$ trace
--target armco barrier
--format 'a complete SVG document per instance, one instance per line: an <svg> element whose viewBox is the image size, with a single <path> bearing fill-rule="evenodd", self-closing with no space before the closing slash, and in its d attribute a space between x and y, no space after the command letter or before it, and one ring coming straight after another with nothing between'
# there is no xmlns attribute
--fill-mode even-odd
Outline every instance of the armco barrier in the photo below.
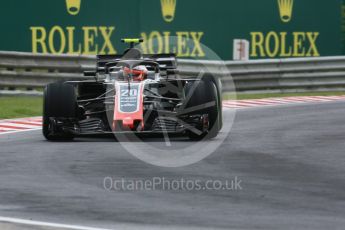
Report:
<svg viewBox="0 0 345 230"><path fill-rule="evenodd" d="M238 92L289 92L326 91L345 91L345 57L340 56L338 57L304 58L286 59L255 60L242 62L228 61L222 62L182 60L179 61L179 67L182 74L189 75L195 75L195 70L206 69L222 77L224 91L228 91L233 88L229 79L229 75L225 70L229 71ZM226 65L226 70L223 69Z"/></svg>
<svg viewBox="0 0 345 230"><path fill-rule="evenodd" d="M181 76L192 77L196 77L201 71L206 72L210 72L215 75L222 78L224 91L230 91L234 90L232 82L234 82L237 91L249 93L252 92L294 92L317 91L345 91L345 57L336 57L307 58L285 59L257 60L240 62L230 61L221 62L217 61L185 60L182 59L178 60L179 71ZM0 52L0 88L38 88L43 87L48 83L57 81L87 79L83 76L82 72L86 70L91 70L95 68L95 56L65 55L37 54L13 52Z"/></svg>

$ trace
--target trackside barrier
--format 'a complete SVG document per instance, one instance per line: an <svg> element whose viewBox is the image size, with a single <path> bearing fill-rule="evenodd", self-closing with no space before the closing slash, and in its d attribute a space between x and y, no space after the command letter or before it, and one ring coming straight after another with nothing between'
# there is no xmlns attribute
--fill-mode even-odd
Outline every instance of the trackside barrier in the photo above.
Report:
<svg viewBox="0 0 345 230"><path fill-rule="evenodd" d="M181 76L190 77L195 77L199 75L200 71L209 72L217 76L222 78L224 92L233 90L233 82L237 92L251 93L254 92L296 92L319 91L345 91L345 56L338 57L303 58L287 59L253 60L251 61L210 61L178 59L178 66ZM22 89L41 88L51 82L70 80L90 79L82 75L83 71L95 69L95 56L67 55L36 54L16 52L8 52L0 51L0 89Z"/></svg>

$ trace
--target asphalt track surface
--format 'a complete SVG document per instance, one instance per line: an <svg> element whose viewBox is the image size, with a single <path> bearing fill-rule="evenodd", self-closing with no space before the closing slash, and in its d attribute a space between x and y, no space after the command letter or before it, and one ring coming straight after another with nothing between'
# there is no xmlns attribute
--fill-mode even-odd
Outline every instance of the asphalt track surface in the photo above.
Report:
<svg viewBox="0 0 345 230"><path fill-rule="evenodd" d="M12 217L57 223L72 224L94 227L113 228L117 226L151 229L165 227L169 228L216 229L344 229L345 223L345 102L335 102L238 110L232 131L226 140L215 153L198 163L180 168L166 168L149 165L133 157L111 138L99 139L78 139L74 142L64 143L50 143L45 141L39 131L11 134L0 137L0 216ZM241 190L173 191L158 189L154 191L108 191L103 188L103 179L108 176L115 178L142 179L150 179L157 176L173 179L182 178L208 180L225 180L237 177L242 181ZM26 229L25 226L3 224L1 229Z"/></svg>

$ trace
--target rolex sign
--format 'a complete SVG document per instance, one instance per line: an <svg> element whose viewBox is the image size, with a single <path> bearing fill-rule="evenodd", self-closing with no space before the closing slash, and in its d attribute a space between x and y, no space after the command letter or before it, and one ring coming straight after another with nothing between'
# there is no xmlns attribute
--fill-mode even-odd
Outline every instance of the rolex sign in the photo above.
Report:
<svg viewBox="0 0 345 230"><path fill-rule="evenodd" d="M58 54L62 53L77 54L116 54L122 52L125 47L119 40L125 37L142 37L146 42L142 43L140 47L145 53L163 53L172 52L181 58L208 59L205 47L210 48L226 61L235 57L241 59L283 58L298 57L313 57L342 54L343 46L343 40L341 28L341 1L289 0L216 0L212 1L188 0L132 0L120 1L98 0L58 0L50 1L44 0L26 1L12 0L2 2L0 9L2 36L0 36L0 50ZM244 41L244 49L235 41ZM173 42L170 37L176 38Z"/></svg>

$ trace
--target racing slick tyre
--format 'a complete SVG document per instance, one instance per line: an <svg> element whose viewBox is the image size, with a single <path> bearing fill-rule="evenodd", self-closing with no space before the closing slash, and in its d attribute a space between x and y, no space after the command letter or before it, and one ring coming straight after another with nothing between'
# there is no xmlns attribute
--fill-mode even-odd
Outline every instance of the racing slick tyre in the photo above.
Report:
<svg viewBox="0 0 345 230"><path fill-rule="evenodd" d="M221 107L219 101L220 96L219 96L216 84L212 81L205 79L195 82L191 82L187 83L185 87L185 91L187 99L187 103L184 109L189 109L193 111L191 114L207 114L208 116L209 127L207 131L199 135L191 130L188 131L188 135L190 139L194 140L209 139L213 138L217 136L221 128Z"/></svg>
<svg viewBox="0 0 345 230"><path fill-rule="evenodd" d="M52 141L56 141L71 140L75 137L70 133L65 132L61 129L56 129L52 123L51 118L65 118L72 119L77 117L77 110L76 95L75 91L74 86L62 83L52 83L47 85L44 91L43 114L43 134L46 139Z"/></svg>

